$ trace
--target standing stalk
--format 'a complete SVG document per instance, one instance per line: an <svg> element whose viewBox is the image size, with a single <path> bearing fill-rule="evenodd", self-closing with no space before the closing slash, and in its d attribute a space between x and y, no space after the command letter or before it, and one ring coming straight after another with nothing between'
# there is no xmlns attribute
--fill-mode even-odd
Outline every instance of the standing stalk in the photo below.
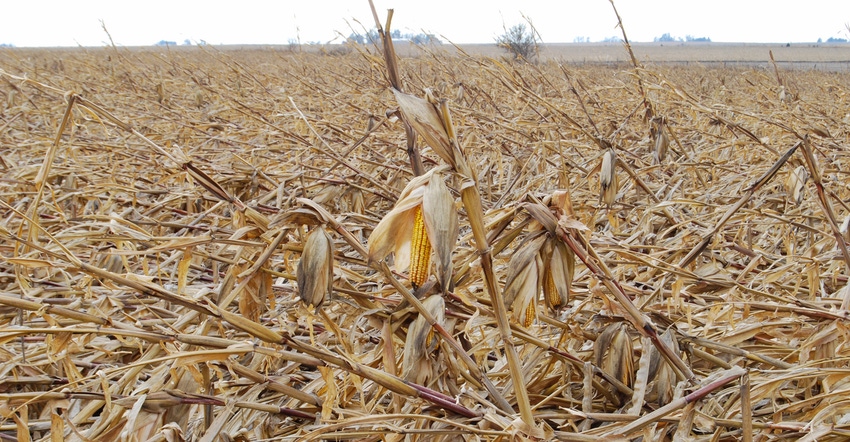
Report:
<svg viewBox="0 0 850 442"><path fill-rule="evenodd" d="M483 211L477 184L464 188L461 193L462 201L468 214L476 249L480 255L482 268L488 293L496 316L496 321L505 352L516 395L517 403L523 422L530 427L534 427L534 419L522 374L522 370L518 354L515 348L506 307L493 270L492 256L486 238L483 220Z"/></svg>
<svg viewBox="0 0 850 442"><path fill-rule="evenodd" d="M452 150L455 170L464 180L461 190L461 199L468 216L476 249L481 258L481 264L484 275L485 284L493 306L496 321L503 344L512 381L515 389L517 404L523 422L530 428L534 428L534 418L523 376L519 357L513 342L511 329L506 307L493 270L492 256L490 250L484 225L484 214L476 175L468 163L458 144L447 103L444 99L440 104L440 114L444 129Z"/></svg>
<svg viewBox="0 0 850 442"><path fill-rule="evenodd" d="M399 91L403 91L402 87L393 44L390 32L390 26L394 10L389 8L388 12L386 26L386 31L381 25L373 1L369 0L370 8L371 8L377 31L381 39L382 45L382 52L386 63L388 80L391 87ZM407 121L403 121L406 137L406 146L408 155L412 170L415 176L423 175L425 171L422 163L420 154L416 146L416 133Z"/></svg>
<svg viewBox="0 0 850 442"><path fill-rule="evenodd" d="M520 362L513 343L506 309L493 270L492 258L484 224L484 214L476 174L467 161L458 143L447 102L431 96L426 100L394 90L401 114L425 140L437 155L452 167L461 180L460 188L461 200L466 210L473 236L476 250L480 257L487 291L491 299L501 338L505 347L505 352L511 376L516 392L517 403L524 424L530 428L534 428L534 420L523 378Z"/></svg>

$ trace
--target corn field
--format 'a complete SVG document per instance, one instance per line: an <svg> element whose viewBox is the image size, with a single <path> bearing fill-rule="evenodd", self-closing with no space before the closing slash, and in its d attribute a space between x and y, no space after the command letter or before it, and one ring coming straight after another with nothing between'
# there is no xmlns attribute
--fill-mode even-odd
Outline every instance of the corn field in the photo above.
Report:
<svg viewBox="0 0 850 442"><path fill-rule="evenodd" d="M643 63L565 65L551 59L531 64L431 48L398 59L361 47L333 53L304 53L268 48L229 50L204 45L196 48L4 49L0 53L0 228L0 439L26 441L247 441L252 440L475 441L521 440L838 441L850 438L850 349L848 269L850 73L758 68L714 68Z"/></svg>

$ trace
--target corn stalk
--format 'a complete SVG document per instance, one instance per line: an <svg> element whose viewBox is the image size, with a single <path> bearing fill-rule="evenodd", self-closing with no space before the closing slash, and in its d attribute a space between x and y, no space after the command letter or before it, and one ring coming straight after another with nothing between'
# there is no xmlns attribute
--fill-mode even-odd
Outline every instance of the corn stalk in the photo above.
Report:
<svg viewBox="0 0 850 442"><path fill-rule="evenodd" d="M467 161L458 143L451 116L446 100L438 100L429 94L426 100L394 90L402 116L423 138L439 157L451 166L461 181L461 200L466 210L472 232L476 250L480 257L486 288L491 300L496 320L515 390L517 402L523 423L530 428L534 428L534 420L522 374L522 368L514 345L506 307L493 268L492 256L484 224L484 214L476 174Z"/></svg>

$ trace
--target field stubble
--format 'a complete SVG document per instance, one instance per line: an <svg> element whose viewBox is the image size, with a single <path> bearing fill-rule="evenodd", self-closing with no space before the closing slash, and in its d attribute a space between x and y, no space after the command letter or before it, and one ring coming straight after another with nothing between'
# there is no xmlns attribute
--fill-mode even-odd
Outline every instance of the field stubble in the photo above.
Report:
<svg viewBox="0 0 850 442"><path fill-rule="evenodd" d="M511 437L611 440L642 437L646 440L845 440L850 432L847 254L849 98L850 76L845 72L659 65L640 69L590 64L514 64L498 59L429 52L398 61L405 91L421 97L426 87L447 102L462 153L477 179L495 282L504 292L530 294L534 308L513 301L512 331L525 385L515 385L490 299L467 203L468 177L446 168L446 155L419 141L424 167L446 184L459 217L456 246L449 255L452 284L443 291L427 282L417 290L446 334L438 338L400 293L412 290L405 271L370 260L367 239L413 180L402 123L391 117L398 105L380 56L354 52L337 56L262 49L222 50L206 47L189 49L3 50L0 54L0 138L3 229L0 303L2 436L22 440L295 440L323 438L369 440L494 440ZM326 229L323 254L304 268L332 270L332 296L325 296L299 267L309 232ZM552 295L551 267L573 256L568 300L558 307ZM531 403L536 428L525 426L512 408L525 398ZM656 351L666 345L694 376L691 382ZM431 283L446 276L435 263ZM656 330L664 344L654 343L648 330ZM606 150L614 165L601 166ZM599 178L610 184L602 198ZM414 337L423 349L404 345ZM304 306L299 295L321 306Z"/></svg>

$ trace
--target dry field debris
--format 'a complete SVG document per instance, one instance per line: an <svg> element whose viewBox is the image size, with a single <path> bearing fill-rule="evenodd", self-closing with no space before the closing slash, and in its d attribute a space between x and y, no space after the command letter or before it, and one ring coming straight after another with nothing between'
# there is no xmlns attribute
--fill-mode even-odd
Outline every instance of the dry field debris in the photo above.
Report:
<svg viewBox="0 0 850 442"><path fill-rule="evenodd" d="M850 292L848 288L850 73L623 64L622 66L526 64L425 48L416 57L384 58L374 51L314 54L267 48L201 48L22 50L0 51L0 230L0 439L57 441L438 440L846 440L850 435Z"/></svg>

